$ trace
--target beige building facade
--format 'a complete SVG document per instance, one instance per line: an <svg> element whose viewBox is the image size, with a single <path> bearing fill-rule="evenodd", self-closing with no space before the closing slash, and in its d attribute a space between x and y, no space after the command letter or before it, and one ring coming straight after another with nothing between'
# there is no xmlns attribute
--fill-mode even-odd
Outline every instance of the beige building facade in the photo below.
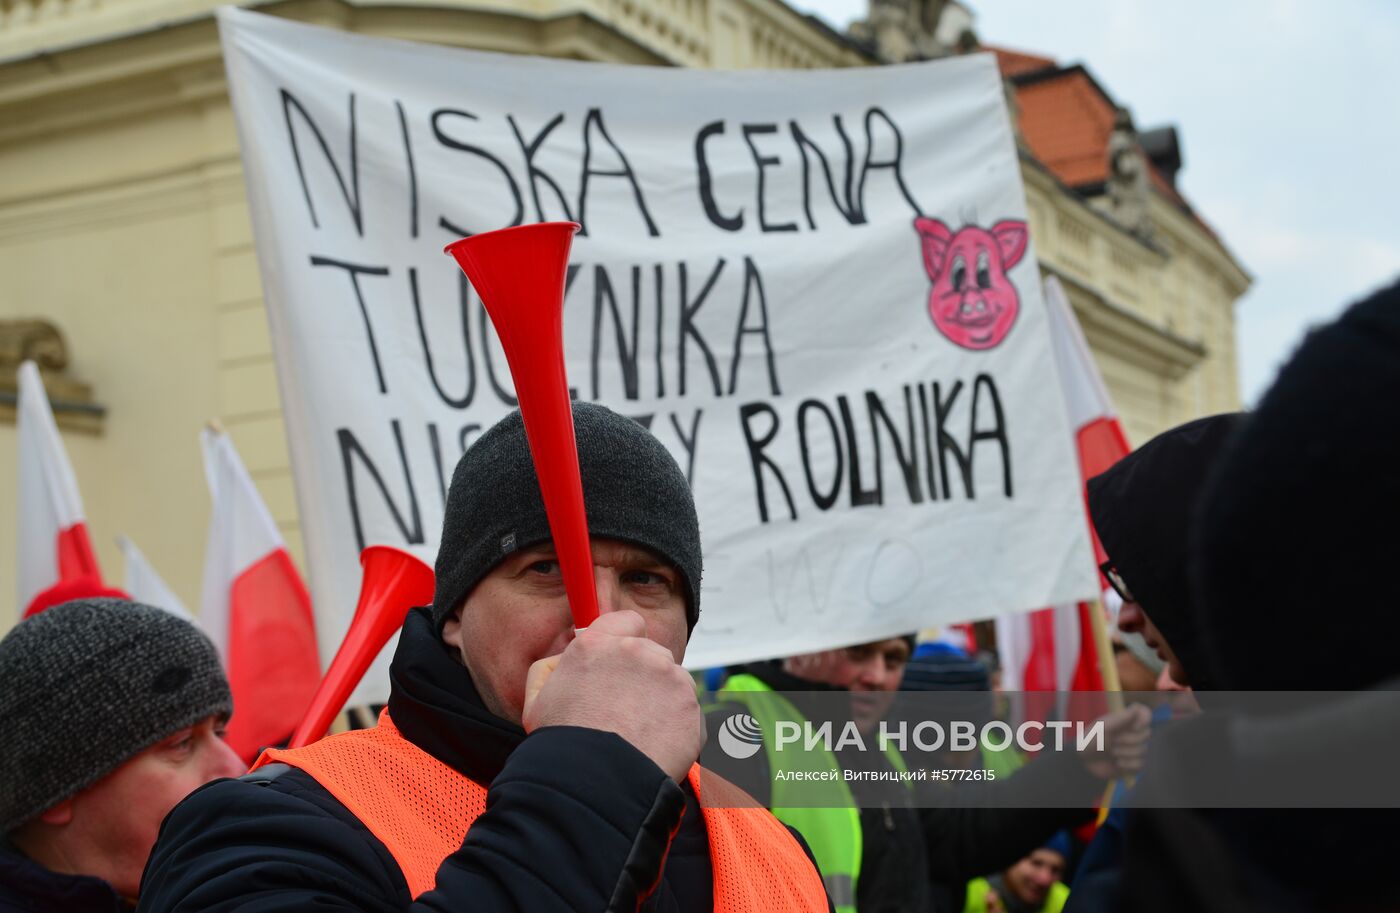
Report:
<svg viewBox="0 0 1400 913"><path fill-rule="evenodd" d="M107 580L120 586L119 533L136 542L187 604L197 606L209 505L196 434L213 417L229 431L298 561L301 547L293 486L231 111L211 2L204 0L0 0L0 492L15 486L14 365L25 356L39 359L79 482L94 542ZM1063 278L1134 442L1183 419L1238 406L1233 307L1249 280L1223 247L1165 195L1149 201L1156 234L1149 243L1120 226L1101 204L1067 186L1028 152L1023 164L1034 238L1044 267ZM854 41L774 0L473 0L469 3L285 0L252 6L267 12L340 29L490 50L629 63L731 68L861 66L879 62L879 48ZM13 494L0 497L0 631L12 624L16 522Z"/></svg>

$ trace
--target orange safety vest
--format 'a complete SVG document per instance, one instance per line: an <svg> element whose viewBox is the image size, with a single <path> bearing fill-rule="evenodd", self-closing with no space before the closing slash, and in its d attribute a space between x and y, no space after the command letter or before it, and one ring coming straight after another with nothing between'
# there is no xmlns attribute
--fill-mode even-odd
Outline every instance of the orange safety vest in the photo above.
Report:
<svg viewBox="0 0 1400 913"><path fill-rule="evenodd" d="M400 867L414 899L434 887L441 862L461 847L469 828L486 807L487 789L402 737L385 710L374 728L343 733L296 750L267 749L252 768L280 762L306 771L350 811L384 844ZM826 892L815 866L783 824L728 782L694 764L687 779L701 802L714 876L715 913L806 913L828 910Z"/></svg>

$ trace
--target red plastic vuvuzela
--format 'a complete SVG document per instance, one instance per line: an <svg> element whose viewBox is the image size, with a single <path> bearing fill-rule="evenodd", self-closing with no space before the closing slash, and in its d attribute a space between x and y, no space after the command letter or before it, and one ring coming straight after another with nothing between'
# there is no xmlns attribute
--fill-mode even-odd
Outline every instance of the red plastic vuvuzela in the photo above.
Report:
<svg viewBox="0 0 1400 913"><path fill-rule="evenodd" d="M335 658L312 699L307 711L288 744L292 748L302 747L321 738L373 661L393 634L401 628L409 610L415 606L430 604L434 595L434 572L429 566L411 554L389 546L369 546L360 553L363 572L361 591L354 616Z"/></svg>
<svg viewBox="0 0 1400 913"><path fill-rule="evenodd" d="M580 226L572 222L550 222L513 227L476 235L446 245L445 252L453 256L477 292L494 325L508 361L576 629L587 627L598 615L592 556L584 505L573 419L564 363L562 313L568 257L573 236Z"/></svg>

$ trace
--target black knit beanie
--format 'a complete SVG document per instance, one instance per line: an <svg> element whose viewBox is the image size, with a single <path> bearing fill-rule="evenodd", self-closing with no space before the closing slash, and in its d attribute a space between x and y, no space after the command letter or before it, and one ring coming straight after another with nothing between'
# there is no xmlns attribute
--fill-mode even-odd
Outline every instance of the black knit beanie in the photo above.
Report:
<svg viewBox="0 0 1400 913"><path fill-rule="evenodd" d="M912 658L906 666L900 685L901 691L991 691L990 674L987 666L979 660L965 655L949 652L934 652Z"/></svg>
<svg viewBox="0 0 1400 913"><path fill-rule="evenodd" d="M699 614L702 561L698 521L687 479L669 452L641 425L598 404L573 403L573 413L588 526L591 536L625 541L653 551L680 570L687 607L688 628L693 630ZM433 620L438 629L484 577L510 553L550 540L551 535L520 413L516 410L483 434L458 461L450 487L437 560Z"/></svg>
<svg viewBox="0 0 1400 913"><path fill-rule="evenodd" d="M169 735L210 716L231 714L231 693L213 645L194 625L162 610L126 600L97 598L64 602L20 622L0 642L0 716L5 728L0 747L0 834L6 834L106 776L130 758Z"/></svg>

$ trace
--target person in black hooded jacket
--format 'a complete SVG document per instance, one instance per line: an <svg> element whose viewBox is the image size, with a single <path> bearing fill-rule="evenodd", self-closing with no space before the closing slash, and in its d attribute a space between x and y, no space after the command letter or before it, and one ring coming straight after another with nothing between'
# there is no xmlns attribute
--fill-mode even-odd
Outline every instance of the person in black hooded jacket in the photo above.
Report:
<svg viewBox="0 0 1400 913"><path fill-rule="evenodd" d="M1087 483L1090 516L1108 559L1102 570L1123 601L1118 623L1123 632L1139 632L1167 665L1168 674L1179 684L1202 690L1211 687L1205 647L1193 613L1189 571L1189 550L1193 512L1213 468L1245 418L1237 412L1198 419L1163 432ZM1101 825L1079 865L1066 909L1072 913L1115 910L1122 882L1126 829L1133 813L1116 807ZM1151 754L1143 780L1152 777Z"/></svg>
<svg viewBox="0 0 1400 913"><path fill-rule="evenodd" d="M167 817L142 881L141 911L500 911L657 911L830 910L819 874L804 843L764 811L700 800L726 793L695 766L705 729L690 677L676 664L699 611L700 559L698 525L685 476L662 446L636 423L598 405L573 405L601 617L576 634L518 411L481 436L458 464L448 496L433 605L408 614L390 671L391 697L378 726L268 756L285 763L259 767L244 779L219 781L193 794Z"/></svg>
<svg viewBox="0 0 1400 913"><path fill-rule="evenodd" d="M1086 483L1091 518L1108 559L1104 573L1124 602L1118 626L1126 632L1140 632L1168 665L1171 676L1179 684L1202 690L1210 689L1210 671L1193 612L1188 560L1192 514L1212 469L1244 419L1238 412L1197 419L1162 433Z"/></svg>
<svg viewBox="0 0 1400 913"><path fill-rule="evenodd" d="M1400 850L1400 823L1393 766L1400 741L1400 576L1393 571L1400 547L1400 332L1400 282L1355 305L1334 322L1312 332L1282 370L1220 462L1201 500L1191 545L1193 626L1202 633L1209 681L1223 690L1311 692L1289 695L1301 707L1286 719L1201 719L1185 725L1162 745L1182 772L1230 744L1238 768L1257 776L1266 768L1302 778L1352 781L1368 791L1363 807L1315 809L1167 810L1137 816L1128 837L1146 852L1128 854L1123 908L1150 913L1173 911L1323 910L1356 912L1400 909L1400 887L1391 873ZM1300 763L1316 746L1325 746L1333 765ZM1249 733L1266 725L1275 735L1267 747ZM1216 877L1204 880L1193 872L1207 856Z"/></svg>

